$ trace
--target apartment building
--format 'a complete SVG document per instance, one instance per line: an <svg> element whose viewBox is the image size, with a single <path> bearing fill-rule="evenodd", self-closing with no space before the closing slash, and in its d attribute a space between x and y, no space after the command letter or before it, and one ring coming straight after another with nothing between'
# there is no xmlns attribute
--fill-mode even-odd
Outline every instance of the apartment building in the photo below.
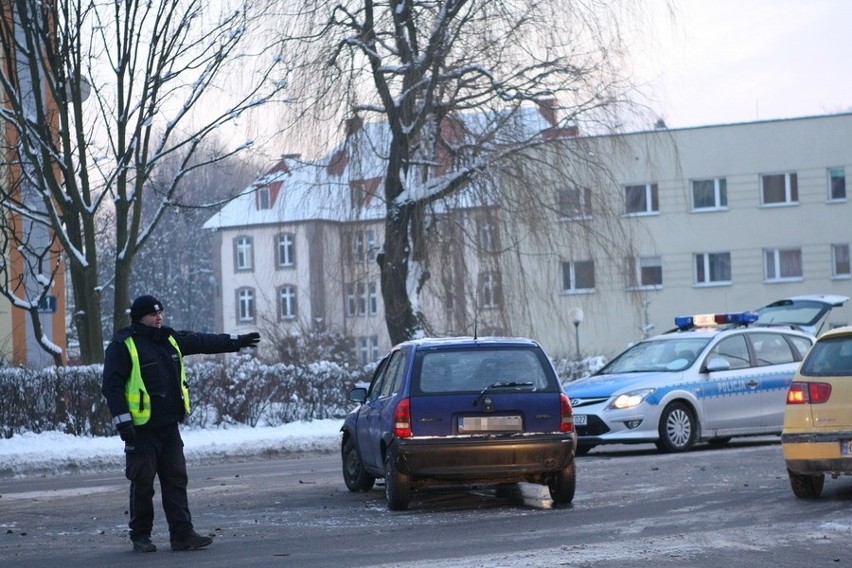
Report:
<svg viewBox="0 0 852 568"><path fill-rule="evenodd" d="M661 129L617 135L562 137L542 146L529 158L566 168L568 175L556 177L541 170L534 218L508 205L519 190L519 179L496 180L503 198L482 203L462 199L432 211L431 274L420 300L434 335L488 333L530 336L540 341L553 356L612 355L642 337L671 329L675 315L753 309L780 298L804 294L852 295L849 248L852 238L846 176L852 166L852 114L831 115L679 129ZM383 233L382 174L380 161L349 155L341 145L320 162L308 164L286 158L205 224L216 231L220 295L216 299L223 330L268 326L294 331L317 325L346 332L362 361L374 360L388 348L375 254L381 250ZM833 311L829 325L852 324L852 306Z"/></svg>

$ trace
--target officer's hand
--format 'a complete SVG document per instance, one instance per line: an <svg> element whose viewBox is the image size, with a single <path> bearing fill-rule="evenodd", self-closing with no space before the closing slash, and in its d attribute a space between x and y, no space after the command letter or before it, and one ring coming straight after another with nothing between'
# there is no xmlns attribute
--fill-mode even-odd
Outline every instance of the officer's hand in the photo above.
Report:
<svg viewBox="0 0 852 568"><path fill-rule="evenodd" d="M123 422L117 426L120 438L126 443L130 443L134 441L136 436L136 431L134 426L132 422Z"/></svg>
<svg viewBox="0 0 852 568"><path fill-rule="evenodd" d="M240 335L238 337L240 347L256 347L260 340L260 334L257 332L251 332L251 333Z"/></svg>

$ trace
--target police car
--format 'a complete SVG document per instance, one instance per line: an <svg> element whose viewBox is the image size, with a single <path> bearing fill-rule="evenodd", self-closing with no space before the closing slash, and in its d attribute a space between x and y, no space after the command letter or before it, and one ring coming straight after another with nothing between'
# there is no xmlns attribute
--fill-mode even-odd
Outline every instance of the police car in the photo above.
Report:
<svg viewBox="0 0 852 568"><path fill-rule="evenodd" d="M574 421L578 438L577 454L583 455L599 444L655 443L661 452L685 452L701 441L723 445L734 436L781 434L787 391L798 365L813 344L815 331L833 307L841 306L848 297L819 295L796 297L778 301L755 312L708 314L676 317L673 331L634 344L592 376L564 385L574 409Z"/></svg>

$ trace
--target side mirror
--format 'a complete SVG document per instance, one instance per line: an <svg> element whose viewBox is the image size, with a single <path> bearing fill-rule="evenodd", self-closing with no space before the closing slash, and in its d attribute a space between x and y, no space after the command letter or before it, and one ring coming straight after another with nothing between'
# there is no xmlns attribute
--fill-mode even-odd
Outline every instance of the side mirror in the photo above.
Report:
<svg viewBox="0 0 852 568"><path fill-rule="evenodd" d="M725 359L718 357L714 357L709 359L705 366L705 371L710 372L723 371L730 370L731 367L730 362Z"/></svg>
<svg viewBox="0 0 852 568"><path fill-rule="evenodd" d="M365 402L367 398L367 389L362 387L357 387L350 390L349 395L349 400L360 404Z"/></svg>

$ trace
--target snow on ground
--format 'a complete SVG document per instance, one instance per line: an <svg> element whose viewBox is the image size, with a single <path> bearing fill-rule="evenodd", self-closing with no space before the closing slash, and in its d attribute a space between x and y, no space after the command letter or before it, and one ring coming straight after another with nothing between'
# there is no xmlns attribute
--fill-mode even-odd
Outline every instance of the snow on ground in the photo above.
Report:
<svg viewBox="0 0 852 568"><path fill-rule="evenodd" d="M309 422L290 423L277 427L252 427L242 426L213 429L182 429L187 461L192 462L214 459L230 459L258 455L272 455L313 451L337 451L339 447L339 431L343 420L318 420ZM42 434L27 433L0 440L0 477L20 477L34 475L53 475L93 470L118 469L124 466L123 444L118 436L104 437L79 437L56 432L47 432Z"/></svg>

